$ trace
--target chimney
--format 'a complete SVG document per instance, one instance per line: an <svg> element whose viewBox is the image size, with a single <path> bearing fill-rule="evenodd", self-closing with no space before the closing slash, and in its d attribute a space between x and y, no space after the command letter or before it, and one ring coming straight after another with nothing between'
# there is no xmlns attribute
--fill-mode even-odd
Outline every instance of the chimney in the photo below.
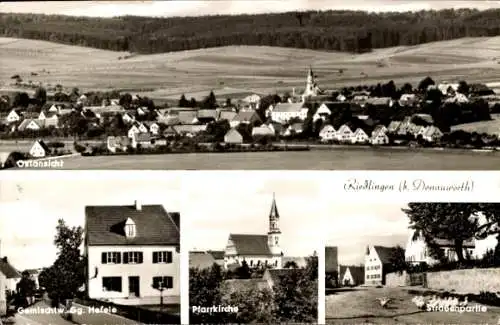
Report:
<svg viewBox="0 0 500 325"><path fill-rule="evenodd" d="M137 200L135 200L135 208L137 211L141 211L142 210L142 206L140 202Z"/></svg>

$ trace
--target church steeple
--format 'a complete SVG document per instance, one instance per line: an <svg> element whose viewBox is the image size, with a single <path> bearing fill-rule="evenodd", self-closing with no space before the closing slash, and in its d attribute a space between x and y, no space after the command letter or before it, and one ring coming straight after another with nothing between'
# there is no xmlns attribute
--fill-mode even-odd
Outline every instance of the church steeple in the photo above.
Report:
<svg viewBox="0 0 500 325"><path fill-rule="evenodd" d="M273 198L270 211L269 218L268 244L272 254L275 255L280 255L282 252L280 248L280 238L281 232L279 226L279 220L280 218L276 202L275 194L273 192Z"/></svg>

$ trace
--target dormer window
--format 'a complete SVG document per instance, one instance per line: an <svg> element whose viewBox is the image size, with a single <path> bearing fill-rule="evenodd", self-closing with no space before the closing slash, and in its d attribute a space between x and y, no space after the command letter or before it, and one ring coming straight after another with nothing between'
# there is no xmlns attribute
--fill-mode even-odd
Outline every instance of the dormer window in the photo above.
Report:
<svg viewBox="0 0 500 325"><path fill-rule="evenodd" d="M132 238L136 237L137 233L136 229L136 225L134 221L130 218L128 218L125 224L125 236L128 238Z"/></svg>

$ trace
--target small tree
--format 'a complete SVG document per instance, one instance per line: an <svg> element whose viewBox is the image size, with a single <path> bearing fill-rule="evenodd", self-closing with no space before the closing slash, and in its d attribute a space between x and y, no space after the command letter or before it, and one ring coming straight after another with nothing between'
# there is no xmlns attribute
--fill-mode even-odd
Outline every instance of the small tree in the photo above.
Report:
<svg viewBox="0 0 500 325"><path fill-rule="evenodd" d="M390 272L396 272L400 274L407 270L407 264L405 260L405 249L398 245L394 248L390 257L390 263L391 267L389 269Z"/></svg>
<svg viewBox="0 0 500 325"><path fill-rule="evenodd" d="M244 260L243 260L241 265L237 270L238 277L241 279L247 279L251 278L251 275L252 273L247 262Z"/></svg>
<svg viewBox="0 0 500 325"><path fill-rule="evenodd" d="M46 103L47 99L47 94L46 90L42 87L38 87L35 92L34 97L34 98L40 105L44 105Z"/></svg>
<svg viewBox="0 0 500 325"><path fill-rule="evenodd" d="M189 107L189 102L186 98L184 94L182 94L180 99L179 100L178 106L184 108Z"/></svg>

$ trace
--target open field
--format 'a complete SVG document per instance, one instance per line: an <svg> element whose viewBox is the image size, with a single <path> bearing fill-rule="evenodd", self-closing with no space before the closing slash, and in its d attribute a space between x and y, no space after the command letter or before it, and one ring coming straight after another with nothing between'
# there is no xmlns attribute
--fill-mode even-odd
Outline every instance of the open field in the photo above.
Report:
<svg viewBox="0 0 500 325"><path fill-rule="evenodd" d="M482 121L464 124L457 125L452 127L452 131L458 130L462 130L467 132L471 132L484 133L495 135L500 135L500 114L492 114L492 120L488 121Z"/></svg>
<svg viewBox="0 0 500 325"><path fill-rule="evenodd" d="M106 156L86 157L82 156L63 158L64 164L63 169L74 170L88 169L113 170L241 170L384 170L500 170L500 152L494 152L490 153L465 151L435 151L387 150L340 150L324 150L273 152L198 153L184 154L142 155Z"/></svg>
<svg viewBox="0 0 500 325"><path fill-rule="evenodd" d="M436 80L453 82L462 79L472 82L497 82L500 69L500 37L479 38L466 38L407 47L399 47L375 50L371 53L353 55L348 53L326 52L300 49L250 46L235 46L150 55L132 55L128 53L107 51L83 47L63 45L44 41L8 38L0 38L0 80L5 88L10 88L10 76L18 74L26 81L31 80L54 85L59 83L66 87L78 87L82 90L124 89L158 99L177 99L183 92L188 97L205 97L212 88L219 97L241 95L253 92L267 94L276 91L289 91L295 86L299 91L304 85L307 67L312 66L317 74L320 86L327 89L345 85L372 84L393 79L396 83L411 82L415 84L428 74Z"/></svg>
<svg viewBox="0 0 500 325"><path fill-rule="evenodd" d="M413 295L409 294L407 290L400 288L358 288L355 290L342 292L332 295L327 295L325 309L327 324L360 324L364 323L375 324L462 324L497 324L500 313L500 308L487 306L487 312L466 312L462 313L446 312L432 312L420 311L412 302ZM383 309L376 298L389 297L394 300L387 309ZM471 302L468 306L473 306L477 303Z"/></svg>

